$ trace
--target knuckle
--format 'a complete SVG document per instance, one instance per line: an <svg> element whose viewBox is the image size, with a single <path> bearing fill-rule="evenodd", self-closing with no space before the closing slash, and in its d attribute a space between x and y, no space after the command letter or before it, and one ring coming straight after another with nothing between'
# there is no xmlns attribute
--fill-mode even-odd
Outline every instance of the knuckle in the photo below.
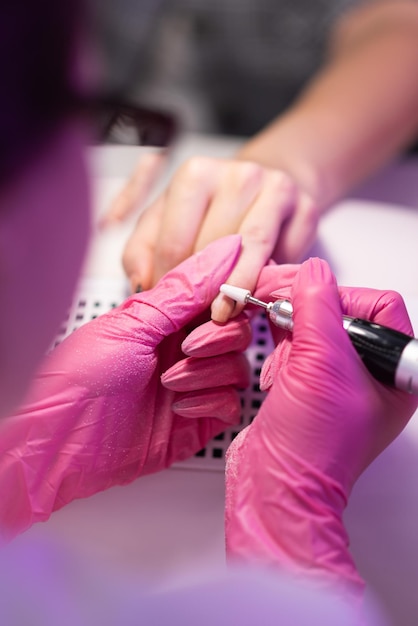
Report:
<svg viewBox="0 0 418 626"><path fill-rule="evenodd" d="M381 291L374 303L371 319L374 319L384 311L385 320L384 324L388 326L405 333L412 335L414 334L406 304L402 296L397 292L393 290L388 290L384 291Z"/></svg>
<svg viewBox="0 0 418 626"><path fill-rule="evenodd" d="M197 156L196 157L192 157L185 161L180 167L178 171L178 181L189 184L200 184L202 180L206 178L213 165L213 159Z"/></svg>
<svg viewBox="0 0 418 626"><path fill-rule="evenodd" d="M294 180L290 176L283 172L279 170L271 170L268 175L268 180L271 187L274 192L281 195L286 194L284 195L292 196L296 194L297 186Z"/></svg>
<svg viewBox="0 0 418 626"><path fill-rule="evenodd" d="M384 298L387 303L393 308L400 311L406 311L405 303L403 298L399 292L393 290L389 290L385 292Z"/></svg>
<svg viewBox="0 0 418 626"><path fill-rule="evenodd" d="M241 194L242 193L248 193L250 190L259 188L262 182L264 173L264 168L256 163L244 161L242 162L234 161L229 164L229 166L226 171L226 178L235 193Z"/></svg>
<svg viewBox="0 0 418 626"><path fill-rule="evenodd" d="M270 230L268 232L262 224L253 223L242 228L241 233L245 246L255 246L268 249L272 249L274 245L276 239L277 233Z"/></svg>

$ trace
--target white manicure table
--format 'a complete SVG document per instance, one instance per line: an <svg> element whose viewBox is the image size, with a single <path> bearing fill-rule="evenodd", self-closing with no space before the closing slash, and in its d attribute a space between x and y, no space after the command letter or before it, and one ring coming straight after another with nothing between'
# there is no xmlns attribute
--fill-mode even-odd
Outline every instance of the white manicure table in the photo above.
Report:
<svg viewBox="0 0 418 626"><path fill-rule="evenodd" d="M76 501L54 514L48 522L34 526L27 534L63 537L73 548L121 571L133 571L156 585L168 586L199 571L223 567L225 562L223 522L224 478L218 464L215 469L173 468L159 474L145 477L126 487L116 487L85 500ZM405 298L418 337L418 161L411 158L392 165L333 208L321 221L318 241L311 254L327 258L340 284L398 290ZM346 517L354 557L362 574L397 626L417 626L418 615L418 413L396 441L361 477L351 497ZM141 153L140 147L115 147L93 148L91 157L94 181L94 202L96 214L102 213L133 168ZM95 233L84 271L86 279L114 281L123 290L127 288L120 261L121 251L134 223L134 218L103 233ZM192 154L231 156L240 141L211 137L189 136L178 145L166 175L166 179L179 163Z"/></svg>

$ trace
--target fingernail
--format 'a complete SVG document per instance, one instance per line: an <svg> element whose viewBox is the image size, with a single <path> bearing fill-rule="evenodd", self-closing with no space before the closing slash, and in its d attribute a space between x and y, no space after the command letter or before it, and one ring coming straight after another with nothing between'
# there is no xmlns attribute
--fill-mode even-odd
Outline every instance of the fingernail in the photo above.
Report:
<svg viewBox="0 0 418 626"><path fill-rule="evenodd" d="M188 362L185 358L184 360L179 361L161 375L161 382L163 386L171 390L180 391L188 391L190 383L189 384L190 373L188 367Z"/></svg>
<svg viewBox="0 0 418 626"><path fill-rule="evenodd" d="M211 308L211 316L213 320L222 323L227 321L231 317L234 312L235 306L235 302L222 294L219 294L212 303Z"/></svg>
<svg viewBox="0 0 418 626"><path fill-rule="evenodd" d="M172 410L178 415L189 418L198 418L207 417L208 413L208 409L199 397L197 398L190 398L186 397L182 399L177 401L172 404Z"/></svg>
<svg viewBox="0 0 418 626"><path fill-rule="evenodd" d="M224 396L217 390L212 390L202 394L186 396L173 403L172 410L178 415L189 419L206 418L209 416L220 420L224 422L226 426L239 423L241 412L240 404L236 396L234 400L228 393Z"/></svg>
<svg viewBox="0 0 418 626"><path fill-rule="evenodd" d="M139 284L138 284L135 289L135 293L141 293L143 290L142 286Z"/></svg>

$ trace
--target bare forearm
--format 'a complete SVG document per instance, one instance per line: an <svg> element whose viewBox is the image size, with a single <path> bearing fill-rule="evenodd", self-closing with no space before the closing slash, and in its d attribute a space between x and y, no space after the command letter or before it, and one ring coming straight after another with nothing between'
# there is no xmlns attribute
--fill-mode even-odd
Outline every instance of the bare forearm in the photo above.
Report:
<svg viewBox="0 0 418 626"><path fill-rule="evenodd" d="M321 206L325 207L386 162L412 141L418 130L418 6L418 2L401 2L379 4L342 23L336 30L332 58L306 89L295 105L244 146L239 156L261 162L267 166L282 168L293 176L305 190L313 196Z"/></svg>

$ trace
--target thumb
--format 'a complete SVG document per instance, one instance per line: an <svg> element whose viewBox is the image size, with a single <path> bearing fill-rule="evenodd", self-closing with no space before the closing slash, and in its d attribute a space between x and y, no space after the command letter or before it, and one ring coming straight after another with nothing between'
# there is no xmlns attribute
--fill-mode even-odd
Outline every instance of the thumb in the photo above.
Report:
<svg viewBox="0 0 418 626"><path fill-rule="evenodd" d="M289 298L291 287L294 281L295 277L299 270L300 266L295 264L284 264L278 265L271 261L269 264L264 267L260 273L254 293L255 297L262 300L267 301L277 297L284 298Z"/></svg>
<svg viewBox="0 0 418 626"><path fill-rule="evenodd" d="M291 290L294 326L291 340L282 342L276 347L271 358L267 360L263 367L260 385L262 389L271 388L266 400L266 406L283 406L283 397L303 399L308 391L312 395L311 399L317 404L323 401L325 396L329 400L329 384L337 378L343 383L345 372L345 364L350 351L354 352L342 323L342 312L337 284L329 265L321 259L311 258L303 263L296 274Z"/></svg>
<svg viewBox="0 0 418 626"><path fill-rule="evenodd" d="M213 242L201 251L192 256L170 271L162 278L152 290L141 293L131 299L140 305L147 304L149 307L142 307L138 314L138 319L152 327L152 344L158 343L166 336L176 331L191 321L196 316L208 309L212 301L219 291L220 286L227 279L239 256L241 248L241 235L230 235Z"/></svg>
<svg viewBox="0 0 418 626"><path fill-rule="evenodd" d="M312 258L302 264L293 284L292 293L293 315L294 324L292 344L292 356L297 356L301 351L307 358L308 355L325 363L334 358L341 350L345 350L350 342L342 324L342 311L337 284L334 276L329 266L325 261L318 258Z"/></svg>

